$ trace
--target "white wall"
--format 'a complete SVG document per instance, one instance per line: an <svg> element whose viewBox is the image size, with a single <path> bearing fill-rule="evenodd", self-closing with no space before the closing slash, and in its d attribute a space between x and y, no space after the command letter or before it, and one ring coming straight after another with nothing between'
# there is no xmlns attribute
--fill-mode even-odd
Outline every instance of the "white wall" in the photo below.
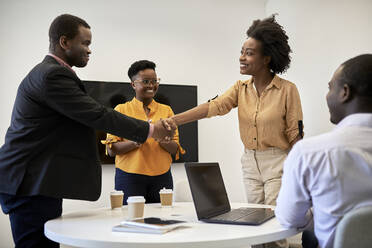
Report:
<svg viewBox="0 0 372 248"><path fill-rule="evenodd" d="M85 80L127 81L126 72L132 62L139 59L149 59L158 63L157 71L163 82L174 84L187 84L198 85L198 101L201 103L214 96L222 93L237 80L247 78L240 75L238 59L246 30L254 19L262 18L272 13L279 13L278 20L287 30L294 53L292 65L284 77L296 83L299 89L303 105L306 137L330 130L328 110L325 103L325 95L327 91L327 83L336 67L346 59L361 53L372 52L370 46L372 37L368 23L372 23L372 2L367 0L341 1L249 0L198 0L179 1L171 0L145 1L115 0L107 1L84 1L0 0L0 50L2 57L0 63L0 144L2 144L9 122L17 87L22 79L30 69L44 57L48 48L48 28L53 18L62 13L71 13L83 18L92 26L93 40L91 48L93 53L88 67L77 70L78 75ZM199 121L199 149L200 161L219 161L231 201L245 201L240 169L240 157L243 149L239 136L236 110L225 116ZM113 166L103 166L103 194L98 202L64 201L64 212L84 207L95 207L108 206L107 192L113 188ZM8 217L0 213L0 248L12 246ZM182 165L176 164L173 169L177 178L182 176Z"/></svg>
<svg viewBox="0 0 372 248"><path fill-rule="evenodd" d="M17 88L21 80L34 65L42 60L48 49L48 29L53 18L62 13L71 13L83 18L91 25L93 34L92 55L87 68L77 69L78 75L85 80L127 81L126 71L132 62L141 59L150 59L157 63L157 71L163 82L171 84L185 84L198 85L198 102L202 103L218 94L222 93L237 80L243 78L239 73L239 57L241 46L245 38L245 32L252 20L264 16L264 3L260 0L236 0L232 1L214 0L194 0L182 1L168 0L146 1L116 0L99 1L77 0L54 1L0 0L0 49L1 53L0 72L0 143L1 145L10 122L11 112ZM216 161L220 162L230 197L232 201L245 201L240 171L240 157L243 148L239 136L236 110L225 117L219 119L199 121L199 147L200 161ZM64 201L64 211L70 211L78 208L108 206L107 192L113 188L113 169L109 166L103 166L103 195L98 202ZM12 247L8 217L0 213L0 247ZM182 177L182 164L174 166L175 177Z"/></svg>

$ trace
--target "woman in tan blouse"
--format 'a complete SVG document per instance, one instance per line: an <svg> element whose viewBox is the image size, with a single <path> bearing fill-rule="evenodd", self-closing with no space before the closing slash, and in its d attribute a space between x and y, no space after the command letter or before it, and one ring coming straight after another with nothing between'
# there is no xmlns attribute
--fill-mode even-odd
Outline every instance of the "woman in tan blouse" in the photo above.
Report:
<svg viewBox="0 0 372 248"><path fill-rule="evenodd" d="M276 22L275 16L260 20L255 20L247 32L248 37L242 47L240 59L240 74L253 76L247 81L238 81L222 95L211 101L200 105L188 111L175 115L172 119L178 125L201 119L218 115L225 115L233 108L238 107L238 112L240 135L245 148L241 161L244 181L248 202L255 203L275 205L277 196L281 185L282 166L289 150L302 136L302 112L299 94L295 85L287 80L280 78L277 74L285 72L289 68L291 50L288 44L288 37L282 27Z"/></svg>

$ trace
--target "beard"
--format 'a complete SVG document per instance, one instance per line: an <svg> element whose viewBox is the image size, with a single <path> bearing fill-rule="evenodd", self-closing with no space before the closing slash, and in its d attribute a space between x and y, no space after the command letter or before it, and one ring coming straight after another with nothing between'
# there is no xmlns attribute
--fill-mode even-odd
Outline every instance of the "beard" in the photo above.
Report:
<svg viewBox="0 0 372 248"><path fill-rule="evenodd" d="M72 50L67 50L66 53L67 61L69 65L77 67L84 67L87 65L88 61L88 55L85 53Z"/></svg>

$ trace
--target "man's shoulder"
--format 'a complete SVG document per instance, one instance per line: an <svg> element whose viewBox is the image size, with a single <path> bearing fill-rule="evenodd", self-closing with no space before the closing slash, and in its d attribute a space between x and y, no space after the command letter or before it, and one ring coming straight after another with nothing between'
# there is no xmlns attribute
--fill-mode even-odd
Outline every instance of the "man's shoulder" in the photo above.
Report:
<svg viewBox="0 0 372 248"><path fill-rule="evenodd" d="M330 146L329 141L332 140L333 136L332 132L329 132L325 133L307 138L304 139L296 143L296 145L300 147L303 153L304 152L314 152L325 149L324 148L324 146Z"/></svg>
<svg viewBox="0 0 372 248"><path fill-rule="evenodd" d="M40 63L41 66L43 70L45 70L46 73L51 73L56 72L64 74L73 75L75 75L69 69L64 66L60 65L59 63L55 63L53 60L53 58L45 58L42 63ZM49 57L48 55L47 57Z"/></svg>
<svg viewBox="0 0 372 248"><path fill-rule="evenodd" d="M57 73L55 74L67 75L72 74L68 69L62 66L55 61L52 57L48 56L46 56L43 61L34 66L32 70L29 72L28 76L39 76L41 80L42 79L45 78L46 75L53 74Z"/></svg>
<svg viewBox="0 0 372 248"><path fill-rule="evenodd" d="M22 81L19 87L20 88L20 92L26 91L28 92L33 89L39 89L44 86L45 80L48 75L55 71L59 70L61 66L57 64L51 62L44 58L45 59L41 62L35 65L28 73Z"/></svg>
<svg viewBox="0 0 372 248"><path fill-rule="evenodd" d="M308 138L301 140L294 146L298 146L299 152L303 155L308 154L315 154L319 155L327 152L334 151L345 151L356 148L361 148L369 146L372 144L372 129L364 130L359 127L344 127L340 128L337 128L329 132Z"/></svg>
<svg viewBox="0 0 372 248"><path fill-rule="evenodd" d="M333 148L329 144L332 139L332 133L328 132L323 134L304 139L296 143L289 153L284 165L286 171L290 171L294 170L302 174L306 174L308 170L312 170L321 164L325 161L329 150Z"/></svg>

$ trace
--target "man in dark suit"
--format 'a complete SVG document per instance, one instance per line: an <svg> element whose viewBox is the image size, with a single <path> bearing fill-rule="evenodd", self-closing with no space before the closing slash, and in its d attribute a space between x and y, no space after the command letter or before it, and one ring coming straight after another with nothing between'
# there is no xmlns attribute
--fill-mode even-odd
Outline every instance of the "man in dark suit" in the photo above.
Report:
<svg viewBox="0 0 372 248"><path fill-rule="evenodd" d="M101 190L101 167L97 151L94 128L110 133L141 143L150 137L157 139L169 139L173 134L175 127L171 127L165 121L152 124L125 116L109 108L102 106L87 95L81 82L71 67L83 67L87 65L90 53L91 34L90 27L84 20L72 15L60 15L50 25L49 36L50 44L49 53L44 60L33 68L20 84L12 113L11 124L6 134L5 143L0 149L0 202L4 213L9 215L13 237L16 247L60 247L57 243L48 240L44 235L44 222L62 215L62 198L89 200L93 201L99 198Z"/></svg>

